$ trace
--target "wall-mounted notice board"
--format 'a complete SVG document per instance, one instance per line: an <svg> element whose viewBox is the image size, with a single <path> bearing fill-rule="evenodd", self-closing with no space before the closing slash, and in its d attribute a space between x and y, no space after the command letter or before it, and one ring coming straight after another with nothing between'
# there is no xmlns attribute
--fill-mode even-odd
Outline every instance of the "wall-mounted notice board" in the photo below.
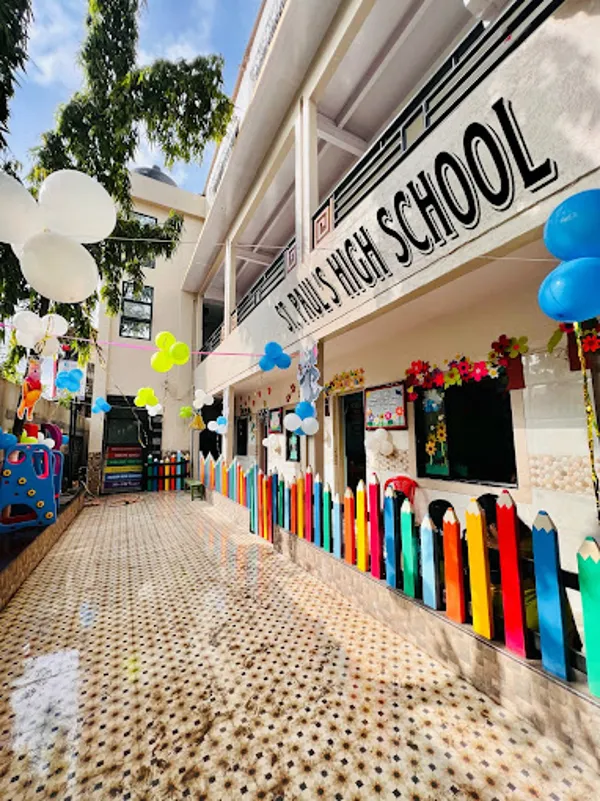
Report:
<svg viewBox="0 0 600 801"><path fill-rule="evenodd" d="M381 428L392 430L407 429L405 391L404 382L397 382L365 389L365 426L367 430L374 430Z"/></svg>

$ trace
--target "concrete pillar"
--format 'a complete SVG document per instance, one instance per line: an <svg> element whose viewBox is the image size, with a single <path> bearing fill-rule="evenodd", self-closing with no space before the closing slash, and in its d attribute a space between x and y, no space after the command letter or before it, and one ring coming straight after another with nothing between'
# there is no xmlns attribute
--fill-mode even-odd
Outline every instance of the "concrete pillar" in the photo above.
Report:
<svg viewBox="0 0 600 801"><path fill-rule="evenodd" d="M299 101L295 129L295 200L296 222L296 240L299 263L306 259L311 249L312 237L312 215L317 209L319 197L318 184L318 154L317 109L316 103L308 96Z"/></svg>
<svg viewBox="0 0 600 801"><path fill-rule="evenodd" d="M105 415L101 414L92 414L90 420L88 451L88 486L92 493L99 493L101 487L102 453ZM102 350L103 360L101 361L96 351L94 359L94 379L92 400L98 397L106 397L108 393L110 364L110 348L105 346ZM98 322L98 340L103 341L111 341L112 319L106 314L104 305L100 302Z"/></svg>
<svg viewBox="0 0 600 801"><path fill-rule="evenodd" d="M235 396L233 387L229 386L223 392L223 414L227 419L227 433L223 435L222 446L222 454L229 464L233 460L235 444Z"/></svg>
<svg viewBox="0 0 600 801"><path fill-rule="evenodd" d="M235 247L234 243L231 238L226 239L225 251L224 274L224 321L223 326L224 336L226 336L232 331L232 314L236 306L236 280Z"/></svg>

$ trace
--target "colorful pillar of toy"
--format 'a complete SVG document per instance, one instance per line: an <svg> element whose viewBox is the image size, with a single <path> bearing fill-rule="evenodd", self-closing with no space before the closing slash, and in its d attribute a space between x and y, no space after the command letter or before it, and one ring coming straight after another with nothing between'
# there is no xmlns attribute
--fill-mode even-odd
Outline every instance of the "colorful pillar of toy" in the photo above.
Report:
<svg viewBox="0 0 600 801"><path fill-rule="evenodd" d="M590 692L597 697L600 697L600 549L596 540L592 537L587 537L579 550L577 559L583 610L585 647L587 676Z"/></svg>
<svg viewBox="0 0 600 801"><path fill-rule="evenodd" d="M313 498L313 538L315 546L322 547L322 527L323 505L323 487L319 473L317 474L314 481Z"/></svg>
<svg viewBox="0 0 600 801"><path fill-rule="evenodd" d="M297 510L298 506L297 495L297 479L293 477L290 487L290 532L297 535Z"/></svg>
<svg viewBox="0 0 600 801"><path fill-rule="evenodd" d="M472 499L467 508L466 515L466 524L473 626L475 632L488 639L493 638L493 616L490 577L485 514L475 499Z"/></svg>
<svg viewBox="0 0 600 801"><path fill-rule="evenodd" d="M332 502L332 527L333 553L335 557L341 560L343 551L342 543L344 534L343 521L343 506L338 493L335 493Z"/></svg>
<svg viewBox="0 0 600 801"><path fill-rule="evenodd" d="M366 488L364 483L361 479L358 483L356 491L356 526L355 530L356 544L356 565L361 571L365 572L369 570L368 520L367 515L367 497Z"/></svg>
<svg viewBox="0 0 600 801"><path fill-rule="evenodd" d="M303 539L305 535L304 519L305 507L305 501L304 497L305 489L304 479L302 475L300 475L297 480L297 533L298 537Z"/></svg>
<svg viewBox="0 0 600 801"><path fill-rule="evenodd" d="M304 497L304 534L305 538L308 542L312 542L313 538L313 487L314 483L313 479L312 468L308 466L305 474Z"/></svg>
<svg viewBox="0 0 600 801"><path fill-rule="evenodd" d="M332 536L331 516L332 512L331 503L331 492L329 484L325 482L323 489L323 549L330 554L332 551Z"/></svg>
<svg viewBox="0 0 600 801"><path fill-rule="evenodd" d="M368 488L369 508L369 530L370 552L371 553L370 562L371 573L376 579L381 579L383 575L383 542L382 531L380 489L379 481L377 475L373 473L369 482Z"/></svg>
<svg viewBox="0 0 600 801"><path fill-rule="evenodd" d="M394 489L390 486L385 490L384 497L384 529L386 561L386 583L391 587L398 588L398 578L396 570L397 554L397 550L399 550L399 543L400 533L396 524L396 517L394 505Z"/></svg>
<svg viewBox="0 0 600 801"><path fill-rule="evenodd" d="M417 540L414 521L414 511L411 503L407 498L402 502L401 513L401 533L403 565L403 591L411 597L415 598L417 594L418 572L418 555Z"/></svg>
<svg viewBox="0 0 600 801"><path fill-rule="evenodd" d="M355 502L354 495L351 489L347 487L344 497L344 559L349 564L356 564L356 545L355 522Z"/></svg>
<svg viewBox="0 0 600 801"><path fill-rule="evenodd" d="M439 550L438 541L430 518L427 514L420 525L421 559L422 581L422 592L423 602L432 609L439 609L441 605L441 596L439 562Z"/></svg>
<svg viewBox="0 0 600 801"><path fill-rule="evenodd" d="M453 509L449 508L445 513L443 519L443 532L444 566L446 593L446 613L448 617L458 623L464 623L466 619L466 605L464 581L464 571L460 524Z"/></svg>
<svg viewBox="0 0 600 801"><path fill-rule="evenodd" d="M501 578L505 641L507 648L523 658L527 656L527 635L525 609L519 543L519 526L516 507L509 493L505 489L498 499L496 508L499 555Z"/></svg>

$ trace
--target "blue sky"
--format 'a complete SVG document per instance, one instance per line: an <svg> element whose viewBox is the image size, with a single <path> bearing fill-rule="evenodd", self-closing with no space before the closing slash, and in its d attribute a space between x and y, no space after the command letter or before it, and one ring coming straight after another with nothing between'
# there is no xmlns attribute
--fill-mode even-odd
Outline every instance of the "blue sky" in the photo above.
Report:
<svg viewBox="0 0 600 801"><path fill-rule="evenodd" d="M29 150L38 143L40 134L53 126L55 111L80 86L81 76L77 62L77 54L83 37L87 0L33 0L35 19L30 31L29 62L11 106L9 147L27 169L30 164ZM147 7L141 11L139 51L139 63L149 63L156 58L189 58L195 55L216 52L225 57L225 89L231 94L261 0L147 0ZM191 191L202 192L213 151L212 145L207 151L202 165L177 164L170 173L179 185ZM141 165L163 164L160 154L152 151L147 142L143 141L136 156L136 162Z"/></svg>

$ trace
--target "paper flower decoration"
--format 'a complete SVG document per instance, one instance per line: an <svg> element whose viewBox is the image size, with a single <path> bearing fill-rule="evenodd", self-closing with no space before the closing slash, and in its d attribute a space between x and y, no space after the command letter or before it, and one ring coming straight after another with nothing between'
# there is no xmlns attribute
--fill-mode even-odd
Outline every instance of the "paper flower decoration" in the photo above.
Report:
<svg viewBox="0 0 600 801"><path fill-rule="evenodd" d="M0 241L10 244L18 258L24 278L31 287L41 295L60 303L81 303L96 291L100 279L94 258L82 245L101 241L110 235L116 223L116 208L109 194L94 178L75 170L59 170L49 175L41 185L37 201L19 181L4 172L0 174Z"/></svg>
<svg viewBox="0 0 600 801"><path fill-rule="evenodd" d="M203 390L198 388L195 393L193 403L193 408L197 410L201 409L205 406L211 406L214 402L214 397Z"/></svg>
<svg viewBox="0 0 600 801"><path fill-rule="evenodd" d="M174 335L170 332L166 331L162 331L155 336L155 344L159 351L151 356L151 365L154 370L161 373L170 371L173 365L184 365L189 361L190 355L190 350L188 345L181 341L177 341Z"/></svg>
<svg viewBox="0 0 600 801"><path fill-rule="evenodd" d="M49 314L41 318L36 314L30 311L22 311L15 314L12 321L15 331L17 343L29 350L35 350L39 356L54 356L60 349L59 336L64 336L68 329L68 323L63 317L57 314Z"/></svg>
<svg viewBox="0 0 600 801"><path fill-rule="evenodd" d="M185 419L183 420L193 418L194 414L192 406L182 406L179 411L180 418Z"/></svg>
<svg viewBox="0 0 600 801"><path fill-rule="evenodd" d="M11 449L17 444L18 440L16 436L10 433L2 431L0 428L0 449L7 450Z"/></svg>
<svg viewBox="0 0 600 801"><path fill-rule="evenodd" d="M104 397L97 397L95 400L91 410L93 414L103 413L107 413L111 411L112 407L105 399Z"/></svg>
<svg viewBox="0 0 600 801"><path fill-rule="evenodd" d="M269 371L277 367L281 369L286 369L290 367L291 363L291 358L288 354L284 353L282 346L275 342L269 342L265 347L264 354L259 361L260 368L264 371Z"/></svg>
<svg viewBox="0 0 600 801"><path fill-rule="evenodd" d="M134 401L135 406L139 408L147 406L156 406L159 402L153 389L149 387L141 387L138 391Z"/></svg>
<svg viewBox="0 0 600 801"><path fill-rule="evenodd" d="M295 412L286 414L284 418L284 427L288 430L301 435L305 434L311 436L317 433L319 429L319 423L315 414L315 408L313 404L307 401L302 401L295 405Z"/></svg>
<svg viewBox="0 0 600 801"><path fill-rule="evenodd" d="M162 414L163 410L162 404L158 403L154 405L146 405L146 409L150 417L154 417Z"/></svg>
<svg viewBox="0 0 600 801"><path fill-rule="evenodd" d="M219 416L216 421L210 421L208 424L208 429L221 435L226 434L227 430L227 418L223 416Z"/></svg>
<svg viewBox="0 0 600 801"><path fill-rule="evenodd" d="M83 371L77 368L70 370L63 370L57 374L55 385L58 390L65 390L71 393L78 393L83 379Z"/></svg>

